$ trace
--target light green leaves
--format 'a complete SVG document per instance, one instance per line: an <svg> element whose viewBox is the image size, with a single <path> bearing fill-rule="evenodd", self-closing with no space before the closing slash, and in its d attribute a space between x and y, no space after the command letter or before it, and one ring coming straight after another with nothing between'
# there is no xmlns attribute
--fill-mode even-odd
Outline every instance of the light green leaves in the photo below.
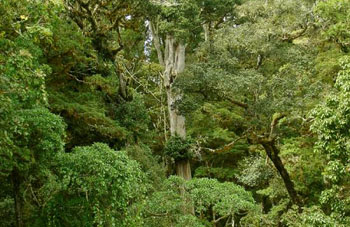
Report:
<svg viewBox="0 0 350 227"><path fill-rule="evenodd" d="M182 210L184 206L193 206L195 214L192 218L203 224L213 223L217 223L222 219L229 221L242 213L256 212L258 208L255 204L254 200L251 194L242 187L230 182L220 183L216 179L200 178L195 178L189 181L185 181L181 178L172 176L165 182L165 186L163 190L154 194L149 200L147 206L147 218L152 224L152 219L154 219L160 224L157 226L166 226L177 223L184 217Z"/></svg>

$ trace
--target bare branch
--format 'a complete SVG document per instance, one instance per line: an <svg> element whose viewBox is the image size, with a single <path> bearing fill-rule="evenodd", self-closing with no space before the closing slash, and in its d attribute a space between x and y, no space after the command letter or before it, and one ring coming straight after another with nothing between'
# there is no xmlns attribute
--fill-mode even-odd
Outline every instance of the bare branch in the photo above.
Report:
<svg viewBox="0 0 350 227"><path fill-rule="evenodd" d="M137 84L138 82L139 86L143 87L146 93L148 93L152 95L158 102L162 103L160 99L157 97L156 96L152 91L148 90L148 88L143 84L135 78L133 73L131 73L125 65L125 64L122 63L125 69L125 70L132 80L134 80Z"/></svg>
<svg viewBox="0 0 350 227"><path fill-rule="evenodd" d="M217 223L223 219L227 218L231 216L231 214L227 215L226 215L219 218L215 220L213 220L213 223Z"/></svg>

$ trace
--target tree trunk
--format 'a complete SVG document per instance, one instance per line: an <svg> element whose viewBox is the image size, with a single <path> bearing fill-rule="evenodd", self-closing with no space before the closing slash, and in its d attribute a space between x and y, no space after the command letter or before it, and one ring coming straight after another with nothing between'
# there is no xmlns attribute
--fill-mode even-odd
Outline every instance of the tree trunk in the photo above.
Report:
<svg viewBox="0 0 350 227"><path fill-rule="evenodd" d="M279 156L279 151L275 144L275 140L265 140L267 141L262 141L260 142L261 144L264 148L268 156L271 160L281 176L286 188L289 195L293 204L295 204L299 206L301 206L301 202L297 193L295 189L294 184L291 180L289 175L283 164L281 159Z"/></svg>
<svg viewBox="0 0 350 227"><path fill-rule="evenodd" d="M212 32L212 23L210 22L206 22L208 23L203 24L204 38L206 42L209 42L209 51L212 52L213 50L213 41L214 43Z"/></svg>
<svg viewBox="0 0 350 227"><path fill-rule="evenodd" d="M190 180L192 176L191 175L191 169L189 160L184 160L180 161L177 161L176 164L176 174L181 177L185 179L186 180Z"/></svg>
<svg viewBox="0 0 350 227"><path fill-rule="evenodd" d="M127 85L126 81L122 73L120 71L118 75L119 79L119 94L124 100L128 100Z"/></svg>
<svg viewBox="0 0 350 227"><path fill-rule="evenodd" d="M164 76L164 87L166 91L167 97L167 103L169 115L170 129L171 136L179 136L186 139L185 117L178 111L176 106L176 102L181 100L182 96L181 91L176 91L173 87L173 83L177 75L183 72L185 67L185 53L186 45L183 43L178 41L171 35L166 35L164 53L161 48L160 43L160 39L153 23L150 21L150 28L152 35L154 44L157 52L159 63L165 67ZM186 180L192 179L191 171L190 160L178 160L175 162L176 170L176 174ZM185 214L189 213L193 215L195 214L193 206L184 205L183 210ZM185 190L182 190L182 194L184 195Z"/></svg>
<svg viewBox="0 0 350 227"><path fill-rule="evenodd" d="M13 170L12 174L11 175L13 186L13 193L15 213L16 223L16 227L22 227L24 226L22 210L22 201L20 193L20 181L19 176L17 170Z"/></svg>
<svg viewBox="0 0 350 227"><path fill-rule="evenodd" d="M170 124L170 128L171 136L179 136L186 139L185 116L181 115L176 107L176 102L180 101L182 97L181 93L173 88L173 83L175 79L178 74L183 72L185 67L185 45L182 43L177 43L172 36L168 35L166 38L165 59L165 64L164 83L167 94L169 116ZM190 164L189 160L183 160L175 162L177 175L182 177L187 180L192 179Z"/></svg>
<svg viewBox="0 0 350 227"><path fill-rule="evenodd" d="M114 69L116 74L117 74L119 82L118 93L121 98L123 101L127 101L129 98L129 96L127 88L127 82L123 74L121 67L118 62L117 57L116 55L112 57L111 60L113 63Z"/></svg>

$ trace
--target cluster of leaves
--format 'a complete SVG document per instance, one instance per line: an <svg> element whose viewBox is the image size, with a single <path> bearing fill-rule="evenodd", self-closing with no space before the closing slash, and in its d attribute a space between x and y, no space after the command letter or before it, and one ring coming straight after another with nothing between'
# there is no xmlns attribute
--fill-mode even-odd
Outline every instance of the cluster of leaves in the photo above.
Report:
<svg viewBox="0 0 350 227"><path fill-rule="evenodd" d="M254 188L254 187L259 188L261 188L268 183L268 182L275 174L273 169L268 165L264 159L260 156L255 157L253 156L254 157L249 157L244 159L241 163L242 167L241 166L242 170L237 176L239 182L246 186Z"/></svg>
<svg viewBox="0 0 350 227"><path fill-rule="evenodd" d="M322 199L322 203L328 206L330 206L332 211L341 215L348 215L348 203L345 198L347 197L346 182L348 182L348 165L350 154L349 155L348 132L347 134L349 122L348 116L349 108L349 81L350 75L349 58L347 57L341 60L342 69L339 73L335 86L337 90L332 94L328 96L325 102L313 110L311 114L315 119L312 126L312 130L318 134L317 150L327 155L327 165L324 171L325 178L330 187L329 189L323 192Z"/></svg>
<svg viewBox="0 0 350 227"><path fill-rule="evenodd" d="M191 150L192 144L193 146L193 141L189 138L185 138L185 139L179 136L174 136L170 137L165 146L165 154L176 161L189 159L193 156L193 152Z"/></svg>
<svg viewBox="0 0 350 227"><path fill-rule="evenodd" d="M157 224L157 226L168 226L170 225L183 226L192 222L192 226L209 226L210 224L229 223L233 222L243 216L252 215L259 213L259 208L255 203L251 193L245 191L243 187L234 184L229 182L221 183L214 179L202 178L198 178L188 181L184 181L181 177L170 176L164 184L164 188L160 191L155 193L148 201L146 207L146 222L150 226ZM183 207L192 207L194 211L193 215L183 214Z"/></svg>
<svg viewBox="0 0 350 227"><path fill-rule="evenodd" d="M303 209L302 213L299 212L297 207L292 207L288 212L283 215L282 220L282 221L285 225L293 227L304 226L308 227L319 226L329 227L334 226L346 226L337 220L326 215L322 209L319 208L321 207L316 206L312 206Z"/></svg>
<svg viewBox="0 0 350 227"><path fill-rule="evenodd" d="M318 16L318 25L322 28L324 37L338 44L341 48L345 52L349 51L348 46L349 46L350 38L348 30L349 30L348 17L348 13L350 10L350 3L345 0L330 0L332 1L320 2L318 3L315 9L315 12Z"/></svg>
<svg viewBox="0 0 350 227"><path fill-rule="evenodd" d="M57 156L57 164L53 167L57 173L58 183L58 188L44 210L46 221L46 225L52 226L77 225L89 225L93 224L98 226L111 225L116 222L123 226L130 226L133 222L137 222L138 213L132 210L132 204L139 200L145 192L144 181L145 177L136 161L131 160L127 156L125 152L112 150L106 144L96 143L91 146L85 147L75 147L71 153L62 153Z"/></svg>
<svg viewBox="0 0 350 227"><path fill-rule="evenodd" d="M194 1L188 0L170 0L172 1L159 2L155 2L155 5L158 10L157 16L159 20L159 30L163 36L164 35L169 34L181 40L190 40L194 36L200 32L200 10L198 6Z"/></svg>

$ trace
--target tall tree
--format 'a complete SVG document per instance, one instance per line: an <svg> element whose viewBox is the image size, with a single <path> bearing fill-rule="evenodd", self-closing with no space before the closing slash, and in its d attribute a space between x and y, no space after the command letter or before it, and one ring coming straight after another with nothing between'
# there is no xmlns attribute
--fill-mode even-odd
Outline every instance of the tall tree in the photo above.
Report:
<svg viewBox="0 0 350 227"><path fill-rule="evenodd" d="M164 67L163 83L167 96L167 103L169 115L170 129L171 136L178 136L186 140L186 135L185 118L175 104L181 100L182 95L178 90L174 89L173 84L178 75L184 72L185 67L186 49L190 34L188 29L194 25L195 28L198 18L198 8L190 1L165 1L167 2L157 3L161 17L154 17L149 21L149 25L154 45L156 49L159 63ZM190 159L185 159L183 160L176 160L176 174L188 180L192 178L191 172Z"/></svg>
<svg viewBox="0 0 350 227"><path fill-rule="evenodd" d="M186 63L186 49L190 54L201 40L200 33L204 30L205 41L207 40L213 28L218 28L221 23L226 20L231 19L234 14L234 8L237 2L236 0L218 1L181 0L179 1L154 1L156 6L158 6L160 16L150 16L149 26L151 33L154 46L156 50L159 63L164 67L164 85L167 95L167 101L169 116L171 136L178 136L184 139L186 138L185 116L177 106L181 102L182 98L181 90L173 86L177 76L184 72ZM186 179L191 179L191 169L189 159L176 161L176 174Z"/></svg>

